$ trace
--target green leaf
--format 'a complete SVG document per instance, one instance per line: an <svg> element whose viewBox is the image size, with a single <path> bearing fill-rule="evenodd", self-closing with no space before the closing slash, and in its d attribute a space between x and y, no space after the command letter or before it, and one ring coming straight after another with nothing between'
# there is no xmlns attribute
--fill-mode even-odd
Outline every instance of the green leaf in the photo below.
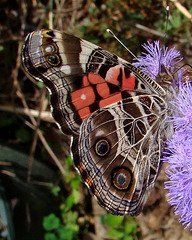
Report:
<svg viewBox="0 0 192 240"><path fill-rule="evenodd" d="M80 176L79 175L75 175L77 176L71 180L71 187L76 190L79 185L80 185L81 181Z"/></svg>
<svg viewBox="0 0 192 240"><path fill-rule="evenodd" d="M54 196L58 196L61 189L60 186L57 185L51 188L51 192L52 192Z"/></svg>
<svg viewBox="0 0 192 240"><path fill-rule="evenodd" d="M104 221L107 225L112 227L121 225L122 222L124 218L123 216L117 216L109 214L108 213L104 219Z"/></svg>
<svg viewBox="0 0 192 240"><path fill-rule="evenodd" d="M69 230L73 231L74 234L78 233L79 229L79 225L73 223L69 223L66 225L66 229L71 229Z"/></svg>
<svg viewBox="0 0 192 240"><path fill-rule="evenodd" d="M65 223L76 223L78 217L78 213L74 211L75 212L69 212L66 217L65 221L67 222Z"/></svg>
<svg viewBox="0 0 192 240"><path fill-rule="evenodd" d="M69 195L65 201L65 204L67 209L70 210L74 204L74 197L75 196L71 195L70 196Z"/></svg>
<svg viewBox="0 0 192 240"><path fill-rule="evenodd" d="M181 17L180 13L176 10L172 12L172 23L175 28L179 28L181 25L182 24Z"/></svg>
<svg viewBox="0 0 192 240"><path fill-rule="evenodd" d="M66 164L71 166L72 164L72 160L70 154L66 159L66 161L65 159Z"/></svg>
<svg viewBox="0 0 192 240"><path fill-rule="evenodd" d="M79 231L79 227L77 224L69 223L68 223L64 226L60 226L58 230L58 233L61 240L72 240L74 237Z"/></svg>
<svg viewBox="0 0 192 240"><path fill-rule="evenodd" d="M70 209L74 206L72 205L79 203L80 195L79 191L77 189L73 189L71 195L67 197L67 199L65 201L66 208L69 210Z"/></svg>
<svg viewBox="0 0 192 240"><path fill-rule="evenodd" d="M125 228L125 233L130 234L128 233L136 234L137 230L137 225L133 217L129 216L126 216L125 219L124 230Z"/></svg>
<svg viewBox="0 0 192 240"><path fill-rule="evenodd" d="M108 233L109 236L114 238L117 239L123 238L124 234L121 230L117 230L113 228L109 230Z"/></svg>
<svg viewBox="0 0 192 240"><path fill-rule="evenodd" d="M135 234L137 229L137 225L135 224L129 223L125 223L124 228L125 228L125 232L128 234L131 234L129 233Z"/></svg>
<svg viewBox="0 0 192 240"><path fill-rule="evenodd" d="M67 228L66 226L61 226L58 230L59 239L62 240L72 240L73 239L73 235L74 235L72 230Z"/></svg>
<svg viewBox="0 0 192 240"><path fill-rule="evenodd" d="M51 214L46 217L44 217L43 222L43 227L46 229L44 230L50 231L55 229L59 229L58 228L60 225L60 219L57 217L52 213L53 214Z"/></svg>
<svg viewBox="0 0 192 240"><path fill-rule="evenodd" d="M75 204L79 203L80 197L80 193L77 189L73 189L72 193L73 199L74 204Z"/></svg>
<svg viewBox="0 0 192 240"><path fill-rule="evenodd" d="M56 234L50 233L46 233L45 236L45 240L60 240L54 235Z"/></svg>
<svg viewBox="0 0 192 240"><path fill-rule="evenodd" d="M125 236L124 235L123 240L134 240L134 237L132 236Z"/></svg>

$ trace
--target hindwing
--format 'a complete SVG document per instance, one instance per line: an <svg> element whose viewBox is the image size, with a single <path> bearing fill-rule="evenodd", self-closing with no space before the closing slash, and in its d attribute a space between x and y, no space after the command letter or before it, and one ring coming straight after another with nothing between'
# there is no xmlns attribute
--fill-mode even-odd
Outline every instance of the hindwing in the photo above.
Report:
<svg viewBox="0 0 192 240"><path fill-rule="evenodd" d="M157 177L160 161L160 157L162 141L162 137L168 129L163 129L166 115L166 103L156 96L150 95L140 95L121 101L115 103L94 112L82 123L79 136L74 136L72 144L72 152L75 165L83 179L100 204L113 214L120 215L136 215L140 212L143 203L146 199L148 189L152 187Z"/></svg>

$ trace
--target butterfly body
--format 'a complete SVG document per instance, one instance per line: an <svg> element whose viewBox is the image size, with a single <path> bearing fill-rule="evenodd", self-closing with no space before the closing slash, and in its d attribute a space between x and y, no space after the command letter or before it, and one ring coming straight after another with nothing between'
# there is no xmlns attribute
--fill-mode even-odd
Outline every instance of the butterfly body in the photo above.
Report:
<svg viewBox="0 0 192 240"><path fill-rule="evenodd" d="M140 212L149 190L153 186L158 174L160 163L160 157L165 140L170 137L172 131L170 125L166 124L166 119L169 114L168 110L167 99L171 97L173 92L172 83L158 83L132 64L93 44L83 40L58 31L46 30L40 30L28 35L23 51L23 62L25 68L31 76L44 82L50 93L52 112L55 119L62 131L73 136L71 148L74 164L79 173L91 192L103 207L113 214L120 215L135 215Z"/></svg>

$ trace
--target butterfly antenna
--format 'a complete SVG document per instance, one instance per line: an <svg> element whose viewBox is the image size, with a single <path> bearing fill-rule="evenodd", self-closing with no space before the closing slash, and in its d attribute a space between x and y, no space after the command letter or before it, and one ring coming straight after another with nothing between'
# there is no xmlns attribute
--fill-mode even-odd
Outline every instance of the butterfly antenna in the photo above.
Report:
<svg viewBox="0 0 192 240"><path fill-rule="evenodd" d="M123 42L109 29L105 30L116 39L129 53L136 59L138 59L131 51L129 48L127 48Z"/></svg>
<svg viewBox="0 0 192 240"><path fill-rule="evenodd" d="M166 43L167 33L168 26L169 18L170 11L169 10L169 6L167 6L166 9L166 25L165 32L164 39L163 43L164 41L164 47Z"/></svg>
<svg viewBox="0 0 192 240"><path fill-rule="evenodd" d="M165 48L167 36L167 32L169 19L169 15L170 11L169 10L169 6L167 6L166 9L166 22L165 33L163 41L164 48L163 49L163 56L165 53ZM162 57L162 55L161 53L159 64L159 69L160 69L159 73L163 72L162 71L161 68L166 66L160 66L162 65L161 61Z"/></svg>

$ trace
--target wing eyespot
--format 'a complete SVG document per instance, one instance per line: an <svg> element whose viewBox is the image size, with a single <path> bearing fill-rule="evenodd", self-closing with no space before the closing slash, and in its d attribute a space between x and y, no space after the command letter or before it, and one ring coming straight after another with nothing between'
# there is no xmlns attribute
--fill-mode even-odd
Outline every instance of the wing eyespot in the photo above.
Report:
<svg viewBox="0 0 192 240"><path fill-rule="evenodd" d="M96 152L97 156L102 157L106 157L109 152L111 148L111 146L108 140L104 139L99 139L95 144L95 154Z"/></svg>
<svg viewBox="0 0 192 240"><path fill-rule="evenodd" d="M130 189L130 188L132 185L132 174L130 170L125 168L119 167L121 168L116 168L113 172L112 176L112 180L114 187L118 189L119 190L126 190Z"/></svg>
<svg viewBox="0 0 192 240"><path fill-rule="evenodd" d="M55 67L60 65L61 63L59 56L56 54L49 54L51 55L47 55L46 58L46 59L50 65Z"/></svg>

